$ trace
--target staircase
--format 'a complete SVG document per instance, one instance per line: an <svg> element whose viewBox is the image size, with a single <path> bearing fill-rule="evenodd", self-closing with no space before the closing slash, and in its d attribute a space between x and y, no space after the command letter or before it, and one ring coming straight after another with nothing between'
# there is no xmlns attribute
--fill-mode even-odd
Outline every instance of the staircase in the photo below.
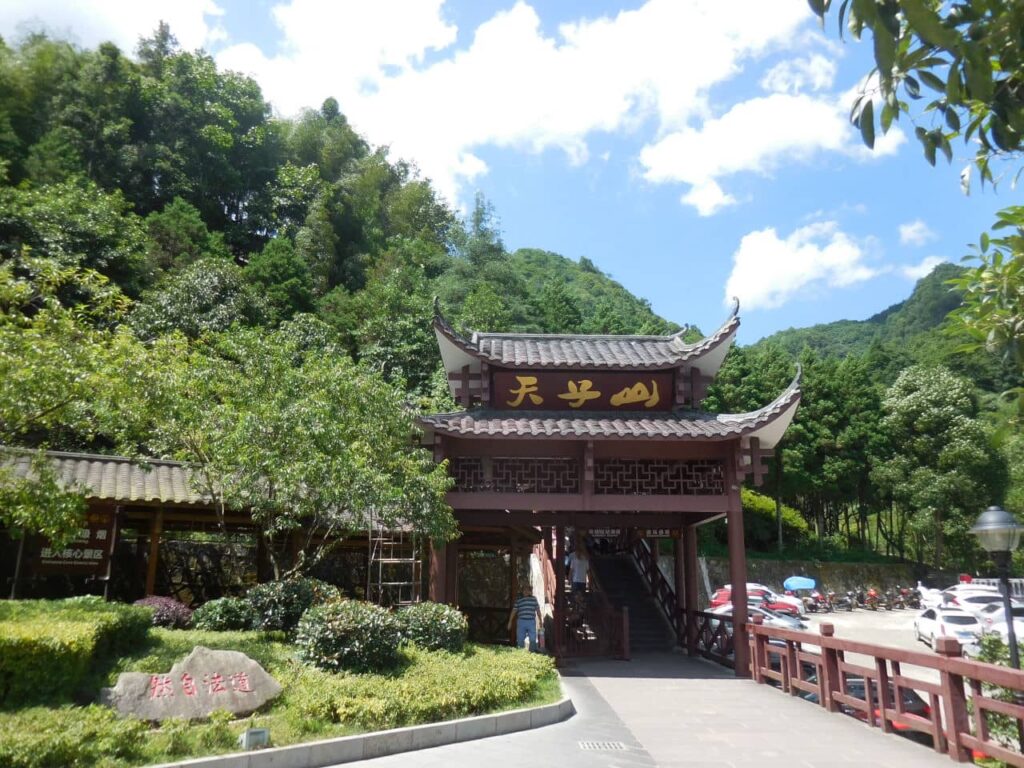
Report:
<svg viewBox="0 0 1024 768"><path fill-rule="evenodd" d="M649 592L648 588L629 554L600 555L592 554L590 561L592 572L610 603L617 608L628 607L630 644L631 652L660 651L670 650L675 644L674 635L666 618Z"/></svg>

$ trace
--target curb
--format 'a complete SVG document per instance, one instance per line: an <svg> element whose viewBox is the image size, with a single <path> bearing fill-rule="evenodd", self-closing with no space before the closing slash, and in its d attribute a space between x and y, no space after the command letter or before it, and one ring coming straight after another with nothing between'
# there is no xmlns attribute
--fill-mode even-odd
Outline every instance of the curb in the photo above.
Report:
<svg viewBox="0 0 1024 768"><path fill-rule="evenodd" d="M461 719L273 748L159 764L150 768L316 768L511 733L550 725L567 719L576 713L571 699L564 698L555 703L538 707Z"/></svg>

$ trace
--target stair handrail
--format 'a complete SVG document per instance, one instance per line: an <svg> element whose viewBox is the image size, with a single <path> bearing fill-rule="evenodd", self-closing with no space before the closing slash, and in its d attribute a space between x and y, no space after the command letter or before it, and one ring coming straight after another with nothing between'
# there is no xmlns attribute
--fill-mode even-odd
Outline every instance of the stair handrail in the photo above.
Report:
<svg viewBox="0 0 1024 768"><path fill-rule="evenodd" d="M590 593L598 604L599 611L606 617L604 624L609 634L609 652L618 659L630 660L629 623L629 612L627 606L616 607L610 600L593 567L589 567L588 572L591 587ZM589 563L591 559L589 547L582 546Z"/></svg>
<svg viewBox="0 0 1024 768"><path fill-rule="evenodd" d="M642 577L647 585L660 608L669 621L676 636L677 643L682 644L685 639L685 612L679 609L674 586L665 577L657 563L657 559L649 542L644 538L637 538L630 550Z"/></svg>

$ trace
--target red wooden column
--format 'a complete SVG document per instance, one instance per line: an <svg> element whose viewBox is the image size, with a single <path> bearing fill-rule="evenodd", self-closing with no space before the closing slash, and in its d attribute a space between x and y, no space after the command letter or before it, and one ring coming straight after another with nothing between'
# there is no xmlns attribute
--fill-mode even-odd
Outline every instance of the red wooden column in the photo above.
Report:
<svg viewBox="0 0 1024 768"><path fill-rule="evenodd" d="M696 612L698 608L697 555L697 526L692 524L683 527L683 587L684 603L686 614L686 647L689 655L697 655L697 621Z"/></svg>
<svg viewBox="0 0 1024 768"><path fill-rule="evenodd" d="M735 452L729 459L726 477L728 498L728 510L727 515L729 566L731 586L731 599L733 607L733 639L735 666L735 676L740 677L749 677L749 644L747 640L747 595L746 582L747 576L743 513L740 497L740 480Z"/></svg>
<svg viewBox="0 0 1024 768"><path fill-rule="evenodd" d="M446 602L446 583L445 572L447 559L446 554L447 544L437 542L432 540L430 544L429 585L429 600L440 604Z"/></svg>
<svg viewBox="0 0 1024 768"><path fill-rule="evenodd" d="M564 656L566 643L565 630L566 609L565 590L565 526L557 526L554 556L554 567L556 578L555 604L554 608L555 646L555 656Z"/></svg>
<svg viewBox="0 0 1024 768"><path fill-rule="evenodd" d="M446 545L445 570L445 602L456 607L458 603L459 592L458 587L458 552L459 548L456 543L451 542Z"/></svg>

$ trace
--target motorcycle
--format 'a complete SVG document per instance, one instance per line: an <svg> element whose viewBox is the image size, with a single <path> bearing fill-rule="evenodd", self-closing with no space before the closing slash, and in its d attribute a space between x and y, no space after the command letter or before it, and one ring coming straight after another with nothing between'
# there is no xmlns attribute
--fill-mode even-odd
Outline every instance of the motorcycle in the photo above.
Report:
<svg viewBox="0 0 1024 768"><path fill-rule="evenodd" d="M877 611L880 603L880 599L878 591L873 587L868 589L864 599L864 603L865 607L873 611Z"/></svg>
<svg viewBox="0 0 1024 768"><path fill-rule="evenodd" d="M861 587L859 589L851 593L853 596L855 601L856 607L864 609L868 608L865 588Z"/></svg>
<svg viewBox="0 0 1024 768"><path fill-rule="evenodd" d="M893 592L891 600L892 607L896 609L902 610L906 608L906 599L908 590L897 585L895 590Z"/></svg>
<svg viewBox="0 0 1024 768"><path fill-rule="evenodd" d="M840 598L835 601L836 610L843 609L849 612L853 610L856 606L856 594L851 590L846 592L845 596Z"/></svg>
<svg viewBox="0 0 1024 768"><path fill-rule="evenodd" d="M894 608L894 603L895 597L892 589L886 589L880 597L880 606L886 608L884 609L891 612Z"/></svg>
<svg viewBox="0 0 1024 768"><path fill-rule="evenodd" d="M906 604L910 609L919 610L922 606L920 591L916 588L912 588L908 590L904 590L907 594L905 600Z"/></svg>

